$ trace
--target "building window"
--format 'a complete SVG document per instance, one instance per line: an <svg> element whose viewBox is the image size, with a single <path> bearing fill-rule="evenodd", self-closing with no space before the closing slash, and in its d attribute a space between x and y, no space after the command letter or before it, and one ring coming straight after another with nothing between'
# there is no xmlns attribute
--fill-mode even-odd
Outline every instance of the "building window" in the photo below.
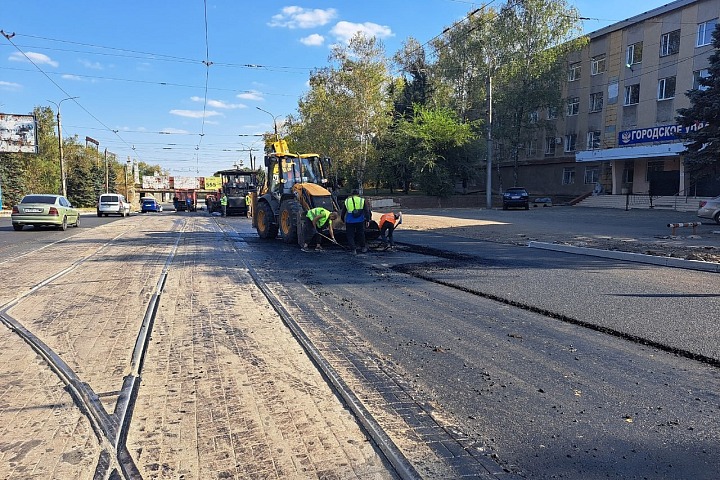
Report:
<svg viewBox="0 0 720 480"><path fill-rule="evenodd" d="M680 38L680 30L675 30L675 31L661 35L660 54L661 57L670 55L677 54L679 50Z"/></svg>
<svg viewBox="0 0 720 480"><path fill-rule="evenodd" d="M589 108L590 112L598 112L602 110L603 106L603 95L602 91L597 93L590 93L590 99Z"/></svg>
<svg viewBox="0 0 720 480"><path fill-rule="evenodd" d="M700 80L704 78L708 78L710 75L708 69L702 69L694 72L693 90L694 89L703 91L708 89L710 87L703 85L701 85Z"/></svg>
<svg viewBox="0 0 720 480"><path fill-rule="evenodd" d="M548 107L547 116L547 118L548 120L552 120L557 119L558 116L557 109L556 107Z"/></svg>
<svg viewBox="0 0 720 480"><path fill-rule="evenodd" d="M642 54L643 46L642 42L638 42L627 47L626 56L626 61L627 65L632 65L637 64L642 62Z"/></svg>
<svg viewBox="0 0 720 480"><path fill-rule="evenodd" d="M715 28L717 22L717 18L712 20L698 24L696 46L699 47L713 43L712 42L712 33Z"/></svg>
<svg viewBox="0 0 720 480"><path fill-rule="evenodd" d="M556 141L555 137L545 137L545 152L544 152L546 156L553 155L555 154L555 149Z"/></svg>
<svg viewBox="0 0 720 480"><path fill-rule="evenodd" d="M534 124L538 122L539 114L537 110L533 111L529 114L529 122L530 124Z"/></svg>
<svg viewBox="0 0 720 480"><path fill-rule="evenodd" d="M602 54L594 57L591 60L591 75L597 75L605 72L606 68L606 55Z"/></svg>
<svg viewBox="0 0 720 480"><path fill-rule="evenodd" d="M585 171L584 182L586 184L595 184L599 182L599 174L600 170L599 167L586 167Z"/></svg>
<svg viewBox="0 0 720 480"><path fill-rule="evenodd" d="M527 142L526 148L526 152L528 157L534 157L537 153L537 141L535 140L531 140Z"/></svg>
<svg viewBox="0 0 720 480"><path fill-rule="evenodd" d="M592 150L599 149L601 140L601 131L589 131L587 134L587 149Z"/></svg>
<svg viewBox="0 0 720 480"><path fill-rule="evenodd" d="M571 97L568 99L567 108L567 116L571 116L578 115L579 111L579 104L580 100L579 97Z"/></svg>
<svg viewBox="0 0 720 480"><path fill-rule="evenodd" d="M573 133L565 136L564 151L568 153L570 152L574 152L576 149L577 134Z"/></svg>
<svg viewBox="0 0 720 480"><path fill-rule="evenodd" d="M662 100L674 98L675 94L676 81L676 77L668 77L658 80L658 100Z"/></svg>
<svg viewBox="0 0 720 480"><path fill-rule="evenodd" d="M568 74L568 81L572 82L573 81L579 80L581 75L581 62L576 62L578 63L574 63L570 64Z"/></svg>
<svg viewBox="0 0 720 480"><path fill-rule="evenodd" d="M625 94L624 105L634 105L639 103L639 96L640 84L635 84L633 85L629 85L625 87Z"/></svg>
<svg viewBox="0 0 720 480"><path fill-rule="evenodd" d="M573 167L564 167L563 170L562 184L565 185L570 185L575 183L575 168Z"/></svg>

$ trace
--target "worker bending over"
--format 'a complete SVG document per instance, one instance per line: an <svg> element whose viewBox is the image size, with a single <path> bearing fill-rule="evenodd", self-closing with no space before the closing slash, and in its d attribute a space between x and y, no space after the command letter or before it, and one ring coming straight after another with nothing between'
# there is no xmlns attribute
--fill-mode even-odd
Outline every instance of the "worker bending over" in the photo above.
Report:
<svg viewBox="0 0 720 480"><path fill-rule="evenodd" d="M305 216L303 224L303 245L301 250L307 252L309 243L316 243L315 251L322 251L321 243L323 234L320 232L327 229L331 240L335 241L333 226L333 221L337 220L338 216L336 212L331 212L322 207L316 207L308 211Z"/></svg>
<svg viewBox="0 0 720 480"><path fill-rule="evenodd" d="M380 229L381 239L381 248L394 250L395 246L393 238L393 233L396 227L402 223L402 213L387 212L381 216L378 225Z"/></svg>

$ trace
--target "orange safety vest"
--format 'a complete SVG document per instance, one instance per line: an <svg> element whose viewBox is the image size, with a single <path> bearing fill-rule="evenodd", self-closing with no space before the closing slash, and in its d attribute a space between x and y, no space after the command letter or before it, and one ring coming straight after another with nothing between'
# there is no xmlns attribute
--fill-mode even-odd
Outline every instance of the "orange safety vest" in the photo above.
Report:
<svg viewBox="0 0 720 480"><path fill-rule="evenodd" d="M383 214L380 219L378 227L380 229L382 229L384 222L388 222L394 226L396 220L393 212L388 212L390 213Z"/></svg>

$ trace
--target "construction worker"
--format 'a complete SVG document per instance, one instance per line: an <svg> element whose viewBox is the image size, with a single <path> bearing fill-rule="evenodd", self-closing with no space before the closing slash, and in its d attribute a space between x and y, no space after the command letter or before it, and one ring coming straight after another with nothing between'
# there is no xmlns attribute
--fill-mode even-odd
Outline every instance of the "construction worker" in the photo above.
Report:
<svg viewBox="0 0 720 480"><path fill-rule="evenodd" d="M220 200L221 207L222 213L222 217L226 217L227 211L228 200L227 196L224 192Z"/></svg>
<svg viewBox="0 0 720 480"><path fill-rule="evenodd" d="M362 253L367 253L367 249L365 239L365 224L371 219L371 214L369 204L364 198L360 197L358 189L353 189L343 204L342 214L346 227L346 234L351 253L357 254L357 249L356 245L358 242Z"/></svg>
<svg viewBox="0 0 720 480"><path fill-rule="evenodd" d="M338 217L337 213L329 211L322 207L316 207L308 211L305 216L303 224L303 238L304 242L301 250L307 252L309 243L312 242L316 244L315 251L322 251L321 242L322 244L322 237L321 230L328 229L330 239L335 242L333 227L333 223Z"/></svg>
<svg viewBox="0 0 720 480"><path fill-rule="evenodd" d="M381 246L387 249L394 250L395 248L393 237L393 233L396 226L402 223L402 213L387 212L381 216L379 222L379 226L381 237Z"/></svg>
<svg viewBox="0 0 720 480"><path fill-rule="evenodd" d="M249 219L252 215L251 208L251 194L249 193L245 196L246 210L246 214Z"/></svg>

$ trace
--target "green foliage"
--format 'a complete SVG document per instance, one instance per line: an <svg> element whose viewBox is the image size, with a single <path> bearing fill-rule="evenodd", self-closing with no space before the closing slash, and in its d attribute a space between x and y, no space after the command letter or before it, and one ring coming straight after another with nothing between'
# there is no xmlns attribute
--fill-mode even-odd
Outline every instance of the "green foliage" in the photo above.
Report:
<svg viewBox="0 0 720 480"><path fill-rule="evenodd" d="M685 127L691 127L701 123L706 124L701 128L679 136L690 143L686 143L685 161L691 170L701 170L707 166L720 166L720 28L719 24L713 32L713 44L715 51L709 58L709 77L700 80L700 85L707 88L703 90L691 90L685 93L690 98L691 107L678 109L677 123Z"/></svg>
<svg viewBox="0 0 720 480"><path fill-rule="evenodd" d="M2 185L2 201L4 205L9 206L17 204L24 195L26 190L24 182L26 176L24 170L24 162L22 158L22 154L0 154L0 182Z"/></svg>
<svg viewBox="0 0 720 480"><path fill-rule="evenodd" d="M582 47L588 40L579 36L581 27L577 10L569 6L567 0L525 0L508 3L500 8L486 7L472 11L468 17L446 29L432 44L435 61L429 62L423 45L410 37L392 59L401 75L394 79L389 78L381 44L376 40L357 35L348 46L335 47L329 59L330 65L311 73L309 92L299 101L298 116L289 118L289 140L295 150L320 152L333 158L337 176L360 186L367 181L407 191L414 182L433 195L448 195L458 181L465 187L487 173L482 170L486 159L487 78L495 80L492 138L517 166L519 152L529 138L535 138L538 129L551 128L551 123L531 122L531 112L561 108L568 55Z"/></svg>
<svg viewBox="0 0 720 480"><path fill-rule="evenodd" d="M390 82L382 43L376 39L357 34L348 45L334 47L329 59L332 65L313 72L310 79L310 91L299 101L299 119L291 118L289 138L294 150L320 152L333 157L337 175L348 180L354 186L362 187L368 175L368 166L377 160L374 138L381 134L389 123L390 117L388 113L389 102L385 89Z"/></svg>

